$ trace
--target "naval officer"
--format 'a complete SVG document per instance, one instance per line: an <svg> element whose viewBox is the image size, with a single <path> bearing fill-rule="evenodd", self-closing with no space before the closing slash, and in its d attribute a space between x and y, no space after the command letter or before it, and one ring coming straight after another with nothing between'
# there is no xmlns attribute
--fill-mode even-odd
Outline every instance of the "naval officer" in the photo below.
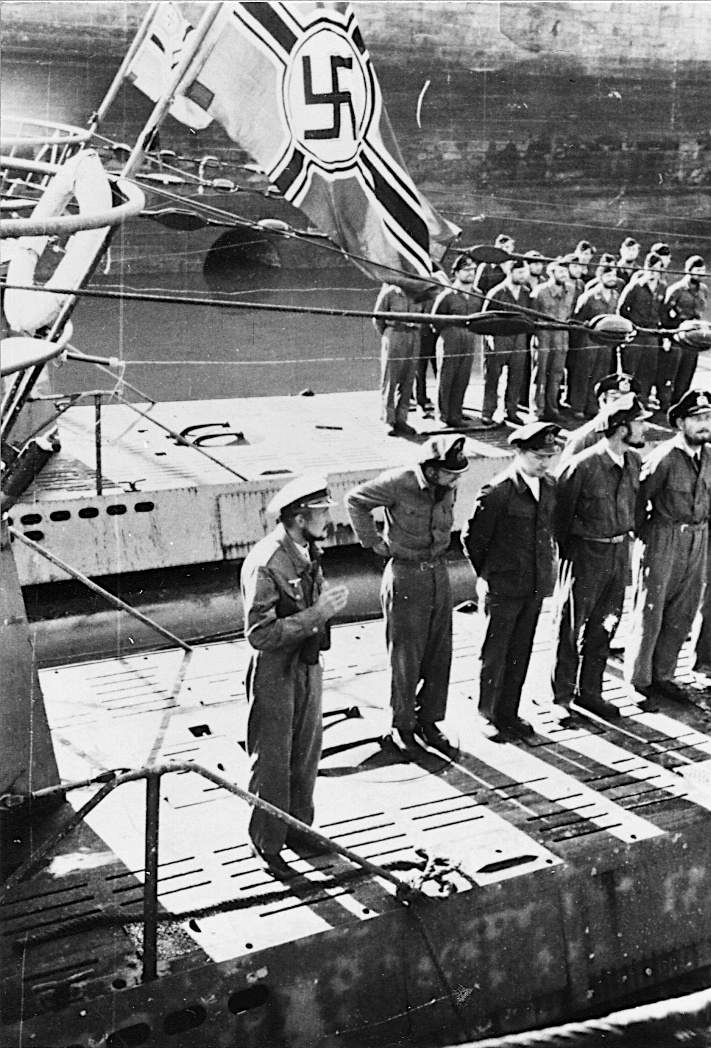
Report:
<svg viewBox="0 0 711 1048"><path fill-rule="evenodd" d="M288 482L274 497L266 509L278 517L277 527L251 550L242 566L241 578L246 638L253 650L247 673L246 686L249 709L247 749L252 765L248 790L310 826L314 817L313 797L322 743L322 672L319 653L330 646L330 620L345 608L348 592L344 585L327 585L324 581L317 542L325 538L332 505L325 479L318 477L301 477ZM270 873L278 877L294 876L280 854L285 842L295 848L305 843L279 820L254 807L248 828L254 852Z"/></svg>
<svg viewBox="0 0 711 1048"><path fill-rule="evenodd" d="M422 448L418 464L389 470L349 491L345 499L352 526L361 545L388 559L382 579L381 594L390 666L390 698L392 710L393 739L409 757L421 754L418 737L427 745L449 755L454 749L437 725L445 718L452 654L452 593L445 556L450 543L454 520L453 510L458 482L470 465L463 452L464 438L444 435L432 438ZM382 509L385 525L381 535L371 514Z"/></svg>
<svg viewBox="0 0 711 1048"><path fill-rule="evenodd" d="M552 594L555 580L556 551L553 530L555 483L549 472L560 451L557 438L561 428L556 424L536 422L517 429L508 439L517 451L513 463L480 490L471 516L462 536L464 550L480 580L486 627L481 654L479 709L483 717L493 725L504 740L511 736L524 737L534 734L532 727L518 716L519 703L529 664L536 627L544 599Z"/></svg>
<svg viewBox="0 0 711 1048"><path fill-rule="evenodd" d="M612 638L621 615L628 572L630 537L634 531L640 482L641 458L637 450L644 446L646 410L632 392L616 400L602 421L602 439L576 456L563 467L558 479L555 528L560 554L558 589L558 643L553 678L554 701L569 711L572 704L603 717L619 717L618 709L602 699L602 683Z"/></svg>
<svg viewBox="0 0 711 1048"><path fill-rule="evenodd" d="M669 424L677 429L676 437L656 447L645 461L641 477L640 501L643 517L639 536L644 544L636 575L630 637L626 652L626 678L637 691L648 698L660 696L672 700L684 700L688 694L674 680L679 653L690 632L700 606L707 573L708 523L711 505L711 397L705 391L691 390L668 413Z"/></svg>

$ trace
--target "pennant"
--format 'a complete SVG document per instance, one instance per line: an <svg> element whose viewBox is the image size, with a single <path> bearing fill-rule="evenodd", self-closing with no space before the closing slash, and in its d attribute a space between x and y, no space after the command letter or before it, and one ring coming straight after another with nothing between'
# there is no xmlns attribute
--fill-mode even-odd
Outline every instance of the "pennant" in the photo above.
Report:
<svg viewBox="0 0 711 1048"><path fill-rule="evenodd" d="M172 0L166 0L159 4L147 35L130 64L126 77L137 88L155 102L161 97L168 87L182 56L185 44L193 28L184 18ZM202 130L212 122L212 117L201 108L182 95L176 95L169 112L178 121L196 130Z"/></svg>
<svg viewBox="0 0 711 1048"><path fill-rule="evenodd" d="M460 230L440 217L416 189L406 169L385 110L378 81L351 7L345 3L289 2L227 2L220 14L184 90L189 100L200 106L223 126L230 137L249 151L286 199L302 210L320 230L352 255L359 266L383 281L398 281L398 275L431 277L434 264Z"/></svg>

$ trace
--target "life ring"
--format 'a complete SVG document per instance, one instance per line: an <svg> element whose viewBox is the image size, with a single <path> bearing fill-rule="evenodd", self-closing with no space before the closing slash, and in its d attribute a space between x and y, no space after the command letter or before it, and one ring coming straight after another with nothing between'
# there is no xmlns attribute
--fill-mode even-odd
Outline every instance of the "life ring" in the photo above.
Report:
<svg viewBox="0 0 711 1048"><path fill-rule="evenodd" d="M51 324L58 315L67 296L50 292L52 287L79 288L107 234L108 225L98 229L82 230L71 235L66 245L64 256L45 285L44 292L7 289L4 302L5 317L12 331L32 335L38 330ZM71 200L76 199L81 215L91 215L112 210L112 194L109 180L95 149L81 151L64 163L48 184L32 213L32 218L37 220L60 216ZM35 268L49 241L49 236L23 236L16 241L8 267L7 284L27 288L33 288Z"/></svg>

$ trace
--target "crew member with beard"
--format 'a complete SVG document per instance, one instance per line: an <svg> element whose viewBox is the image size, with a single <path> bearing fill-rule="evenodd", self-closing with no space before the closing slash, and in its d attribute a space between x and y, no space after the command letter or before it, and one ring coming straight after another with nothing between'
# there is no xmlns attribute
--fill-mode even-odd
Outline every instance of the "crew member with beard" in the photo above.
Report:
<svg viewBox="0 0 711 1048"><path fill-rule="evenodd" d="M711 397L706 392L691 390L668 413L670 425L678 430L674 438L659 445L646 459L642 470L640 491L641 525L639 532L643 547L637 568L630 636L626 652L626 680L646 698L660 697L675 700L686 699L686 692L674 680L679 653L690 632L701 602L707 570L708 524L711 506Z"/></svg>
<svg viewBox="0 0 711 1048"><path fill-rule="evenodd" d="M602 422L603 438L564 465L558 480L555 528L560 554L558 585L558 643L553 675L554 701L568 712L562 722L571 721L570 705L609 718L620 717L616 707L602 699L602 681L612 638L622 613L629 563L630 538L634 530L642 460L636 449L645 445L645 419L649 416L636 396L630 393L617 401Z"/></svg>
<svg viewBox="0 0 711 1048"><path fill-rule="evenodd" d="M436 417L439 422L450 427L460 427L467 424L463 414L463 403L470 379L476 343L474 334L462 324L446 326L438 325L439 335L436 345L437 371L436 404ZM466 316L481 311L484 298L475 287L476 263L472 256L463 253L454 261L451 272L453 281L453 287L443 289L437 297L432 308L433 317L438 314Z"/></svg>
<svg viewBox="0 0 711 1048"><path fill-rule="evenodd" d="M702 279L706 272L704 260L698 255L688 257L684 266L685 276L669 287L661 312L661 322L666 329L677 329L683 321L702 318L707 304L708 288ZM699 351L691 346L683 346L673 343L672 357L666 361L665 388L671 387L670 399L672 404L678 403L689 389L692 383L698 360Z"/></svg>
<svg viewBox="0 0 711 1048"><path fill-rule="evenodd" d="M247 672L246 687L249 710L246 748L252 764L248 790L310 826L314 817L313 797L322 745L322 672L319 653L330 646L329 621L345 607L349 591L343 584L325 586L317 543L325 538L330 508L336 504L329 497L325 478L306 476L289 481L274 497L266 509L280 519L276 528L253 547L242 566L241 581L246 639L253 650ZM269 873L278 878L295 876L280 854L285 844L295 849L307 843L277 819L254 807L249 826L253 852Z"/></svg>
<svg viewBox="0 0 711 1048"><path fill-rule="evenodd" d="M361 545L388 559L380 586L390 666L390 698L392 710L392 739L409 757L423 754L417 739L448 755L454 750L437 725L445 718L452 656L452 594L446 559L454 522L453 510L458 482L470 465L463 451L465 438L441 435L427 441L415 466L391 469L347 492L345 500L352 526ZM385 523L381 534L371 514L382 509Z"/></svg>

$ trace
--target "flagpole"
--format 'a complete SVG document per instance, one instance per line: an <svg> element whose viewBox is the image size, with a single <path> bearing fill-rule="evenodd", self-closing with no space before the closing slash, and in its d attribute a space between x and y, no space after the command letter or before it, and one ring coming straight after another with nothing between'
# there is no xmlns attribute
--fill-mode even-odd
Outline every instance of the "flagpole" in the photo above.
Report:
<svg viewBox="0 0 711 1048"><path fill-rule="evenodd" d="M222 7L222 0L216 0L209 4L194 32L188 37L188 44L168 86L156 103L152 113L137 140L122 172L122 177L130 177L143 160L148 144L167 113L179 87L197 54Z"/></svg>
<svg viewBox="0 0 711 1048"><path fill-rule="evenodd" d="M195 30L190 36L187 47L166 89L156 104L133 149L121 173L121 177L128 178L140 167L152 137L168 112L176 92L197 54L222 7L222 0L213 0L206 9ZM0 424L0 432L4 439L8 437L20 412L42 371L42 365L37 365L23 376L20 385L12 389L11 398L7 403L5 415ZM64 326L70 317L77 303L77 297L73 295L66 299L45 338L49 342L57 341ZM82 282L88 281L111 241L115 227L110 227L101 243L96 249ZM151 27L144 24L140 29ZM101 109L105 111L103 103Z"/></svg>
<svg viewBox="0 0 711 1048"><path fill-rule="evenodd" d="M90 118L89 131L93 134L103 121L117 94L124 81L130 65L139 49L148 35L160 5L160 0L153 0L137 31L131 44L102 102Z"/></svg>

